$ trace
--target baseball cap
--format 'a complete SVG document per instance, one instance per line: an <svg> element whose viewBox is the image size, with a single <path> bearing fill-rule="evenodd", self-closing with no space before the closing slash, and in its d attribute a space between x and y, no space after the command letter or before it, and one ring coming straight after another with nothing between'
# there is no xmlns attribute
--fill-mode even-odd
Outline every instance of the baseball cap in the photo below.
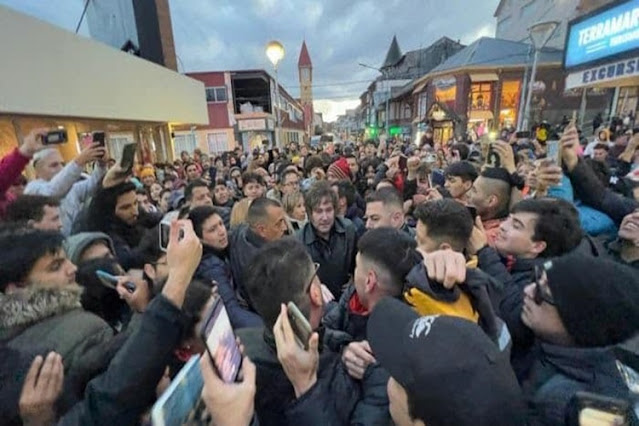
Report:
<svg viewBox="0 0 639 426"><path fill-rule="evenodd" d="M411 413L415 419L420 419L430 426L449 425L453 424L458 426L473 425L512 426L525 424L525 411L520 388L508 360L507 353L501 352L476 323L456 317L439 315L421 317L407 305L396 299L386 298L379 302L369 318L367 329L368 339L375 357L380 364L406 391L413 401Z"/></svg>

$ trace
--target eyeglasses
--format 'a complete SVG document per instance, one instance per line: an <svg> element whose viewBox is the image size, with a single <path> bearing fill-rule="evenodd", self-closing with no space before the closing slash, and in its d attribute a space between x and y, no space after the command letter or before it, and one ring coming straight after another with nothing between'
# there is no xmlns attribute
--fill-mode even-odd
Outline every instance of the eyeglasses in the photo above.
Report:
<svg viewBox="0 0 639 426"><path fill-rule="evenodd" d="M535 275L535 289L534 300L535 304L540 305L545 302L553 306L557 305L556 304L552 297L548 294L544 292L541 286L540 282L542 278L542 274L545 269L542 268L537 265L536 264L534 269Z"/></svg>
<svg viewBox="0 0 639 426"><path fill-rule="evenodd" d="M313 281L317 275L318 270L320 266L320 264L315 262L314 265L314 272L306 288L305 293L308 294L310 293L310 289L313 282Z"/></svg>

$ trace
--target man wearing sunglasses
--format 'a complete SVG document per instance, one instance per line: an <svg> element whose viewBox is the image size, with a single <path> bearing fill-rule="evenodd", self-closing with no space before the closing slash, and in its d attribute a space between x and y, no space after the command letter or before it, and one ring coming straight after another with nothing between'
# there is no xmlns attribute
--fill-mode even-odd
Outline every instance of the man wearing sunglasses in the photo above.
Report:
<svg viewBox="0 0 639 426"><path fill-rule="evenodd" d="M525 287L521 320L533 333L538 343L532 351L534 362L530 374L523 378L523 388L529 391L528 397L536 419L532 424L577 424L579 403L576 392L583 391L623 400L631 401L631 392L621 373L625 367L617 362L614 347L639 333L639 276L632 268L612 261L576 254L572 254L544 262L535 268L535 279Z"/></svg>

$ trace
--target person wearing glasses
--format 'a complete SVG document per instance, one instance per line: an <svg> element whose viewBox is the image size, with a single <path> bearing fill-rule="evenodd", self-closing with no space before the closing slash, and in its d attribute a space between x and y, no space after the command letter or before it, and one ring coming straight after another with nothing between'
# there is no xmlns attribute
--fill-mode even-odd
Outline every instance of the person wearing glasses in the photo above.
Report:
<svg viewBox="0 0 639 426"><path fill-rule="evenodd" d="M583 235L577 211L573 204L560 199L543 198L522 200L513 207L508 218L502 222L494 243L494 248L489 247L479 219L471 235L469 253L478 255L478 267L499 281L504 286L497 297L491 297L499 316L506 322L513 341L511 360L514 370L519 380L528 375L532 360L530 349L534 343L534 336L532 330L522 322L521 315L524 304L524 289L534 278L534 267L546 259L564 255L574 250L580 245Z"/></svg>
<svg viewBox="0 0 639 426"><path fill-rule="evenodd" d="M277 201L282 202L284 196L293 193L300 191L300 182L301 180L299 174L294 166L286 166L279 175L277 186L268 191L266 196Z"/></svg>
<svg viewBox="0 0 639 426"><path fill-rule="evenodd" d="M534 334L537 343L531 352L534 360L530 374L524 378L522 385L527 394L532 416L530 424L585 424L577 422L580 401L576 394L580 391L629 402L632 407L631 387L634 381L626 379L628 370L624 359L618 359L614 347L634 337L636 358L636 342L639 329L639 275L632 268L606 259L576 254L570 254L543 262L534 268L534 279L525 287L521 320ZM623 424L636 424L631 421Z"/></svg>

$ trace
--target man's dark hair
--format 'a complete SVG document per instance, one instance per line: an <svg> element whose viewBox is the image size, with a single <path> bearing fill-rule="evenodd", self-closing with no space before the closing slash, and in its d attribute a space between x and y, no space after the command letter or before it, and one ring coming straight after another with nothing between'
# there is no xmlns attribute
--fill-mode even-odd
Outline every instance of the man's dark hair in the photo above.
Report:
<svg viewBox="0 0 639 426"><path fill-rule="evenodd" d="M314 271L312 260L302 243L293 237L286 237L280 240L266 244L254 257L245 277L245 286L252 305L264 321L267 329L272 329L280 313L281 304L291 302L295 303L302 313L308 317L310 310L310 304L307 292Z"/></svg>
<svg viewBox="0 0 639 426"><path fill-rule="evenodd" d="M449 176L454 177L459 177L465 182L471 181L472 183L478 176L478 172L472 164L467 161L460 161L451 164L447 166L444 172L445 177L448 178Z"/></svg>
<svg viewBox="0 0 639 426"><path fill-rule="evenodd" d="M522 200L513 207L511 213L531 213L537 216L534 233L532 239L534 241L544 241L546 244L546 248L540 255L540 257L555 257L564 255L576 248L580 243L583 237L583 232L581 226L578 212L572 203L561 199L549 198L543 198L539 199L530 199Z"/></svg>
<svg viewBox="0 0 639 426"><path fill-rule="evenodd" d="M196 163L192 162L187 163L184 167L184 171L186 172L189 167L194 166L197 168L197 167Z"/></svg>
<svg viewBox="0 0 639 426"><path fill-rule="evenodd" d="M281 203L275 200L265 197L261 197L256 199L252 201L250 206L248 210L247 217L246 221L250 227L253 227L267 218L268 218L268 207L281 207Z"/></svg>
<svg viewBox="0 0 639 426"><path fill-rule="evenodd" d="M226 186L226 180L222 178L217 178L215 181L214 186Z"/></svg>
<svg viewBox="0 0 639 426"><path fill-rule="evenodd" d="M399 193L395 188L380 188L380 189L370 193L366 198L366 203L381 202L385 206L389 206L394 205L399 207L403 209L403 202L402 198Z"/></svg>
<svg viewBox="0 0 639 426"><path fill-rule="evenodd" d="M288 168L288 166L287 166L278 174L279 178L279 183L283 184L284 183L287 176L293 174L299 177L299 174L296 169Z"/></svg>
<svg viewBox="0 0 639 426"><path fill-rule="evenodd" d="M460 156L460 160L467 160L469 156L470 152L470 150L467 144L463 143L455 143L450 147L450 151L456 150L458 151Z"/></svg>
<svg viewBox="0 0 639 426"><path fill-rule="evenodd" d="M244 187L245 186L250 183L256 183L262 186L266 186L266 183L264 179L260 174L252 172L246 172L242 174L242 179Z"/></svg>
<svg viewBox="0 0 639 426"><path fill-rule="evenodd" d="M447 243L457 252L461 252L465 249L473 229L473 219L470 213L466 207L460 203L451 199L440 199L442 200L431 201L421 204L415 209L414 215L417 220L426 226L429 238L435 240L438 244Z"/></svg>
<svg viewBox="0 0 639 426"><path fill-rule="evenodd" d="M338 199L345 198L348 207L354 204L356 200L356 189L354 185L349 181L342 180L332 183L332 187L336 187L338 191Z"/></svg>
<svg viewBox="0 0 639 426"><path fill-rule="evenodd" d="M324 168L324 163L321 157L316 155L313 155L308 157L305 162L304 165L306 175L309 175L314 168Z"/></svg>
<svg viewBox="0 0 639 426"><path fill-rule="evenodd" d="M191 220L195 234L200 238L202 238L203 225L206 220L212 216L215 215L222 217L222 215L219 209L215 207L207 206L201 206L197 207L189 212L188 219Z"/></svg>
<svg viewBox="0 0 639 426"><path fill-rule="evenodd" d="M326 181L318 181L312 185L305 195L305 203L306 209L309 214L309 218L313 210L320 205L323 199L326 198L332 203L335 210L337 210L338 204L337 196L332 189L330 184Z"/></svg>
<svg viewBox="0 0 639 426"><path fill-rule="evenodd" d="M594 150L604 150L607 152L609 152L610 149L608 145L604 143L599 143L594 146Z"/></svg>
<svg viewBox="0 0 639 426"><path fill-rule="evenodd" d="M54 207L58 207L60 204L58 200L52 197L37 195L21 195L12 203L7 207L6 214L6 220L10 222L28 222L30 219L37 222L43 219L45 206Z"/></svg>
<svg viewBox="0 0 639 426"><path fill-rule="evenodd" d="M362 236L358 242L358 251L361 257L373 263L382 270L382 273L387 275L388 280L383 280L382 285L389 291L391 296L397 296L401 293L403 286L405 277L410 271L419 261L419 256L416 251L416 241L403 231L387 227L369 230Z"/></svg>
<svg viewBox="0 0 639 426"><path fill-rule="evenodd" d="M203 180L199 179L195 179L186 186L184 193L185 198L186 202L190 202L192 198L193 192L196 188L204 187L208 189L208 184Z"/></svg>
<svg viewBox="0 0 639 426"><path fill-rule="evenodd" d="M4 292L8 284L13 283L22 283L30 272L38 260L44 256L49 254L53 255L63 248L64 237L59 232L24 229L4 232L0 236L0 269L0 291Z"/></svg>

